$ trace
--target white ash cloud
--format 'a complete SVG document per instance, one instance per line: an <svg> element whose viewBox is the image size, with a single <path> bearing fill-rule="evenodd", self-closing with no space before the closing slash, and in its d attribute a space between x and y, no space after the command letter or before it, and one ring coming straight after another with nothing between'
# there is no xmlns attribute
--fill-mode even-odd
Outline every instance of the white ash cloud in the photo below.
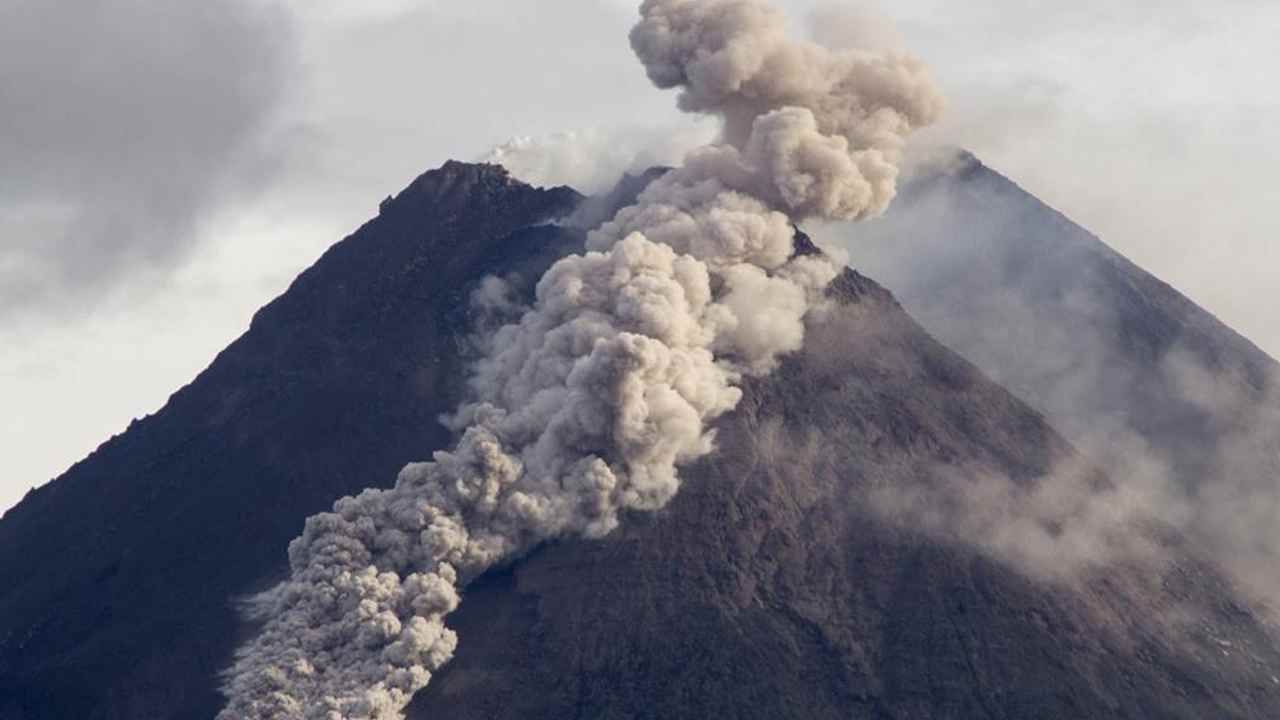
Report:
<svg viewBox="0 0 1280 720"><path fill-rule="evenodd" d="M625 173L637 174L653 167L677 166L687 152L714 141L718 129L712 123L698 123L686 127L591 129L567 131L543 137L519 136L495 147L482 157L483 162L503 165L513 176L535 186L551 186L566 185L586 194L597 194L609 191Z"/></svg>
<svg viewBox="0 0 1280 720"><path fill-rule="evenodd" d="M811 42L795 42L786 35L783 14L771 6L747 0L713 0L709 1L649 0L642 5L643 21L632 31L632 45L651 79L660 88L680 87L679 106L689 112L712 112L725 118L725 138L733 145L744 147L757 117L783 107L809 108L824 135L846 138L854 164L871 168L870 177L880 177L885 160L896 158L909 131L935 121L944 105L923 63L905 54L851 50L834 51ZM891 197L891 186L882 191Z"/></svg>
<svg viewBox="0 0 1280 720"><path fill-rule="evenodd" d="M310 519L289 550L291 577L252 604L264 626L259 636L241 649L224 687L230 700L221 720L265 718L398 718L410 699L451 656L459 638L444 624L469 580L551 538L568 535L598 538L615 528L623 511L661 509L679 491L679 467L714 450L713 420L736 407L742 376L766 372L803 342L806 315L816 307L838 266L822 256L795 256L792 223L810 217L852 220L880 211L892 196L896 162L906 133L933 118L940 104L927 73L910 57L837 52L785 40L779 15L756 0L643 2L632 45L660 87L684 87L681 106L722 118L725 141L699 148L588 238L588 252L559 260L537 283L534 302L518 321L498 329L471 374L471 398L449 420L460 436L454 448L403 469L392 489L369 489ZM506 289L491 280L477 294L482 304L502 306ZM742 57L742 49L759 50L757 61Z"/></svg>

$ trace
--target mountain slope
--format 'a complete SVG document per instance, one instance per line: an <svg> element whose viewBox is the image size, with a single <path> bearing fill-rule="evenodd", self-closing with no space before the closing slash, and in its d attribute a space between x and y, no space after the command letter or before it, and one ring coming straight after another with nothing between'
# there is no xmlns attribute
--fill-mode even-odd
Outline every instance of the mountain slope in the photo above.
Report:
<svg viewBox="0 0 1280 720"><path fill-rule="evenodd" d="M1179 522L1264 596L1280 592L1274 569L1280 560L1280 537L1273 532L1280 513L1280 364L1200 307L966 152L945 161L924 166L904 187L884 219L854 227L824 228L826 238L847 243L854 263L887 284L927 330L1040 411L1075 443L1112 464L1157 467L1170 514L1190 514Z"/></svg>
<svg viewBox="0 0 1280 720"><path fill-rule="evenodd" d="M457 345L466 325L464 300L486 269L528 267L532 277L579 238L558 228L529 226L572 210L581 198L569 189L537 190L510 180L500 167L451 164L421 177L383 207L380 215L330 250L280 297L257 313L249 330L155 415L136 422L54 482L32 493L0 520L0 718L208 718L221 703L214 676L228 662L239 624L233 601L285 571L284 549L309 514L328 508L334 499L374 484L390 484L404 463L421 458L449 440L436 418L456 405L462 372Z"/></svg>
<svg viewBox="0 0 1280 720"><path fill-rule="evenodd" d="M1265 718L1280 704L1280 656L1266 626L1173 536L1162 541L1171 560L1156 576L1108 571L1049 582L972 543L920 529L874 503L877 492L928 485L939 467L979 467L1029 488L1079 457L1039 415L930 337L875 283L850 270L832 288L838 305L776 374L747 384L744 402L719 428L721 452L686 472L686 490L657 516L633 517L603 542L555 542L472 586L454 622L462 640L457 657L414 703L414 717L1105 717ZM277 579L285 568L285 548L307 515L364 486L390 484L404 462L422 459L449 440L435 418L458 402L470 323L465 299L483 274L517 272L529 279L583 239L575 230L539 223L572 210L581 198L567 189L537 190L513 181L498 167L451 164L420 177L357 233L337 245L255 318L251 329L157 414L138 423L0 519L0 718L206 718L217 712L216 676L242 634L232 601Z"/></svg>

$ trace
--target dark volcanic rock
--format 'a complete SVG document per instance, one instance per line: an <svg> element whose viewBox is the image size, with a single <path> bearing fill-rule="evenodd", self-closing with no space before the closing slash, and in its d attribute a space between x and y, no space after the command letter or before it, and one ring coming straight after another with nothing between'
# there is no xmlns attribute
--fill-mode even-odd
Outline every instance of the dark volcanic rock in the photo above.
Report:
<svg viewBox="0 0 1280 720"><path fill-rule="evenodd" d="M412 716L464 718L833 717L884 718L1271 718L1280 705L1280 659L1264 628L1211 571L1170 544L1175 562L1160 584L1116 573L1088 576L1075 585L1044 585L964 546L933 539L864 510L867 490L911 482L937 464L978 462L1027 484L1075 452L1035 412L923 332L880 285L849 270L832 288L842 305L775 375L748 383L743 403L720 427L721 452L687 471L685 491L663 513L632 516L603 542L554 542L472 586L453 622L461 634L460 653L415 702ZM573 210L580 198L568 189L538 190L513 182L499 168L451 164L423 176L383 207L380 216L336 246L255 318L250 330L157 414L136 423L56 481L32 494L0 521L0 718L209 718L221 705L215 681L241 633L232 601L281 577L287 545L308 515L365 486L390 484L403 463L427 457L450 439L435 419L459 400L467 330L466 296L483 274L517 272L529 279L583 239L579 232L538 222Z"/></svg>
<svg viewBox="0 0 1280 720"><path fill-rule="evenodd" d="M157 413L134 423L60 478L32 493L0 520L0 718L210 718L221 704L214 676L227 664L239 628L234 599L264 586L286 569L285 547L307 516L368 485L390 485L404 463L424 458L449 440L437 417L456 404L463 374L458 349L468 294L483 273L496 268L538 276L553 258L582 242L574 232L532 225L575 208L581 197L567 188L540 191L509 179L501 167L451 163L416 180L359 231L333 247L280 297L257 313L249 330Z"/></svg>

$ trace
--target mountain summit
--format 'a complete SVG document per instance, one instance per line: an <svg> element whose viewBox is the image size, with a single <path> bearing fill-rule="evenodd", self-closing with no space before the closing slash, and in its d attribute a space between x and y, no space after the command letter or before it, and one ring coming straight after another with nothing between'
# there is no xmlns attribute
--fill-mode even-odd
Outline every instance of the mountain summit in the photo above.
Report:
<svg viewBox="0 0 1280 720"><path fill-rule="evenodd" d="M499 166L451 163L423 175L382 206L380 215L334 246L274 301L257 312L249 329L157 413L134 423L55 481L30 493L0 523L0 718L211 718L224 701L216 687L241 632L237 601L285 573L285 549L308 515L328 508L336 498L394 479L401 467L445 445L450 435L437 419L459 401L464 369L458 350L467 333L466 297L484 273L529 268L534 278L556 257L581 244L581 234L541 224L575 209L582 197L568 188L541 190L516 182Z"/></svg>
<svg viewBox="0 0 1280 720"><path fill-rule="evenodd" d="M941 469L980 469L1025 491L1086 460L1033 409L925 332L882 286L848 269L830 286L831 307L814 319L804 346L769 377L746 380L738 408L716 423L718 451L681 474L686 487L665 511L629 516L604 539L553 541L475 581L452 621L462 641L455 657L410 707L410 717L496 718L589 717L1271 718L1280 701L1280 651L1270 630L1214 568L1168 529L1152 531L1165 561L1156 574L1032 568L989 546L918 524L893 501L909 488L930 489ZM561 222L583 199L568 188L537 189L511 179L500 167L451 163L421 176L257 313L249 330L155 415L139 421L0 519L0 718L209 718L224 705L217 686L239 640L253 631L237 613L237 601L276 582L288 572L285 548L307 518L342 496L391 482L404 464L428 457L452 439L437 419L460 401L476 318L467 300L487 275L508 276L523 289L559 256L582 248L585 233ZM1089 470L1090 482L1103 486L1124 482Z"/></svg>

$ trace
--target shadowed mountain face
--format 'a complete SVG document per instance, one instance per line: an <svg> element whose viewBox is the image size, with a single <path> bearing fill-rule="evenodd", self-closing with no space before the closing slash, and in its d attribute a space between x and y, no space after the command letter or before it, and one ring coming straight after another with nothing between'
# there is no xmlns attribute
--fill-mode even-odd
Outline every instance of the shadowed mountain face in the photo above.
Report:
<svg viewBox="0 0 1280 720"><path fill-rule="evenodd" d="M833 310L815 321L805 348L770 377L748 382L741 406L718 426L720 452L684 472L685 488L667 511L634 517L604 540L554 542L471 586L452 622L461 636L458 654L411 706L411 717L484 718L796 717L931 718L1271 718L1280 702L1280 656L1268 630L1173 533L1159 541L1170 560L1154 572L1092 571L1050 581L1030 575L977 546L915 527L871 502L882 491L924 483L942 467L983 467L1027 488L1078 457L1040 415L931 338L875 283L849 270L832 286ZM539 223L572 210L581 198L567 189L537 190L510 180L498 167L451 164L420 177L364 228L337 245L255 318L250 330L156 415L140 421L0 519L0 718L209 718L220 706L215 677L244 633L232 601L281 577L286 547L305 517L368 485L390 485L402 464L425 458L450 440L435 418L460 400L470 322L466 299L483 275L516 272L528 280L583 240L574 230Z"/></svg>
<svg viewBox="0 0 1280 720"><path fill-rule="evenodd" d="M423 459L450 439L436 418L456 405L465 375L458 352L466 326L467 295L486 271L527 269L532 278L580 238L563 230L530 226L575 208L581 197L569 189L537 190L510 180L500 168L451 164L420 177L355 234L334 246L283 295L257 313L249 330L155 415L137 422L51 484L32 493L0 521L0 718L210 718L221 705L215 676L227 663L240 631L233 600L276 580L287 568L285 549L308 515L329 508L334 499L372 485L391 484L405 462Z"/></svg>

